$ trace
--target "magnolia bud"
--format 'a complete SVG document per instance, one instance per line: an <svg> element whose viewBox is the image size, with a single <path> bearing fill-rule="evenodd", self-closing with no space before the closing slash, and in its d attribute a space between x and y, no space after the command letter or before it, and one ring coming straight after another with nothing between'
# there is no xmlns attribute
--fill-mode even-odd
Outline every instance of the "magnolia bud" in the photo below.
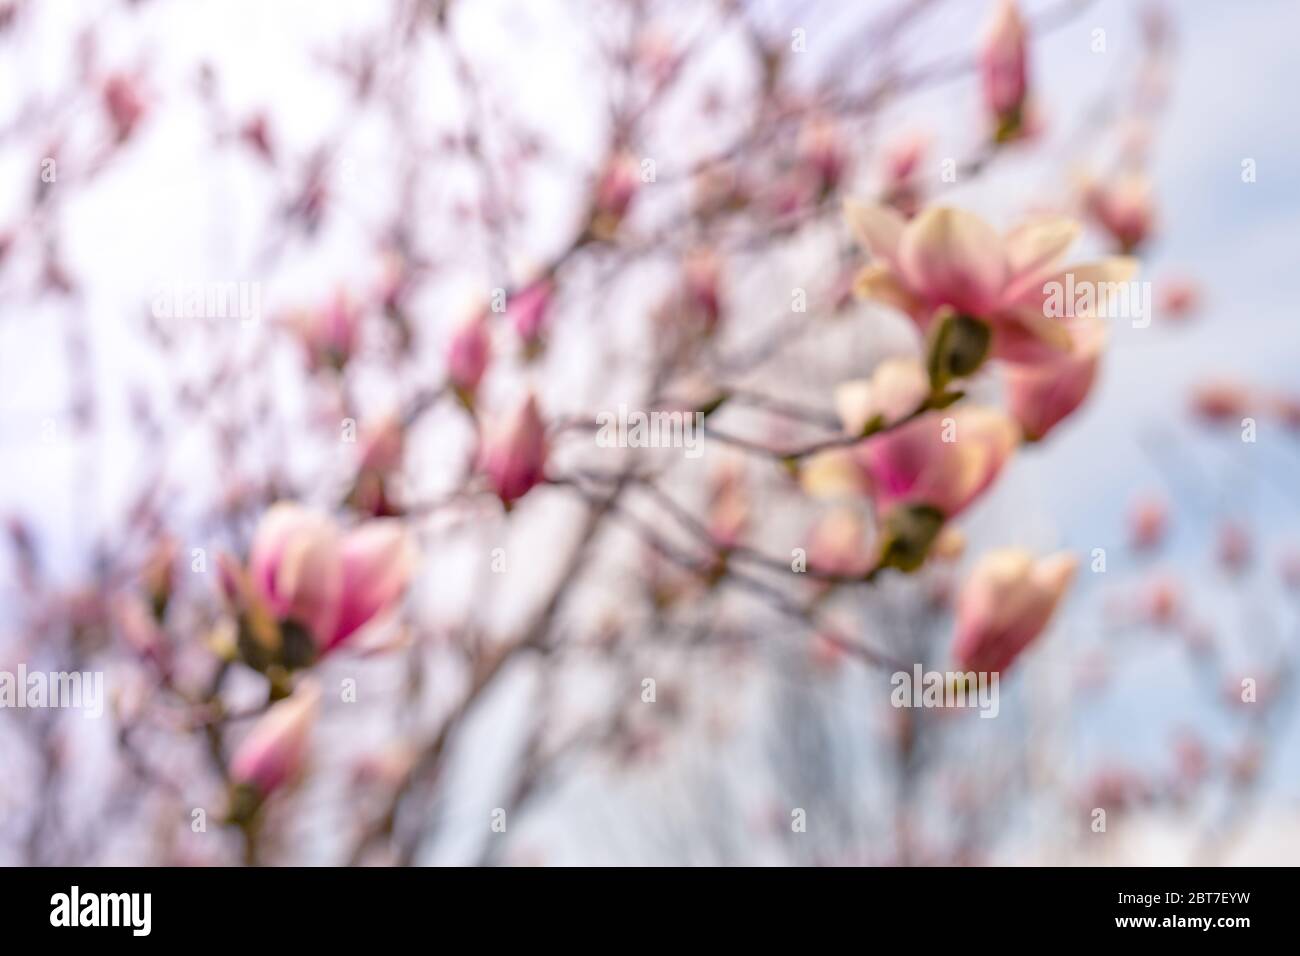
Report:
<svg viewBox="0 0 1300 956"><path fill-rule="evenodd" d="M146 106L135 79L119 74L108 78L103 89L103 103L118 143L124 142L130 137L145 113Z"/></svg>
<svg viewBox="0 0 1300 956"><path fill-rule="evenodd" d="M328 518L291 503L283 502L272 507L262 518L255 532L250 552L249 577L252 587L280 623L291 622L305 629L320 645L328 642L337 623L342 577L337 529Z"/></svg>
<svg viewBox="0 0 1300 956"><path fill-rule="evenodd" d="M1239 382L1228 380L1218 380L1201 383L1193 390L1192 407L1194 414L1205 422L1211 424L1221 424L1234 423L1249 415L1252 402L1252 396L1249 390Z"/></svg>
<svg viewBox="0 0 1300 956"><path fill-rule="evenodd" d="M510 299L507 308L507 314L511 320L514 329L523 344L526 354L533 355L540 349L546 328L549 309L554 292L554 286L550 278L542 278L529 285Z"/></svg>
<svg viewBox="0 0 1300 956"><path fill-rule="evenodd" d="M1014 137L1022 121L1022 111L1028 86L1026 31L1015 0L999 0L980 53L980 67L985 103L997 123L999 141Z"/></svg>
<svg viewBox="0 0 1300 956"><path fill-rule="evenodd" d="M487 310L475 309L462 323L452 336L447 350L447 370L450 383L462 397L468 398L474 395L486 371L491 355L491 347Z"/></svg>
<svg viewBox="0 0 1300 956"><path fill-rule="evenodd" d="M1094 220L1109 233L1123 252L1131 252L1144 242L1152 230L1154 221L1154 204L1149 181L1143 176L1130 174L1108 183L1091 183L1086 190L1084 198L1085 206Z"/></svg>
<svg viewBox="0 0 1300 956"><path fill-rule="evenodd" d="M835 122L826 116L816 116L808 121L801 130L798 148L800 158L812 175L819 195L824 196L835 189L842 178L847 162L842 138Z"/></svg>
<svg viewBox="0 0 1300 956"><path fill-rule="evenodd" d="M341 370L355 352L359 339L361 312L345 291L340 290L326 305L298 311L290 316L289 322L296 332L306 353L309 368L314 371L326 367Z"/></svg>
<svg viewBox="0 0 1300 956"><path fill-rule="evenodd" d="M913 131L893 141L886 147L883 160L884 174L883 196L885 204L895 209L906 218L911 218L919 211L922 200L921 190L918 184L918 174L922 160L929 145L929 137Z"/></svg>
<svg viewBox="0 0 1300 956"><path fill-rule="evenodd" d="M870 379L849 381L837 386L834 393L835 407L847 435L866 435L879 428L892 426L918 411L924 404L930 393L930 383L925 369L914 358L896 357L883 360L873 371Z"/></svg>
<svg viewBox="0 0 1300 956"><path fill-rule="evenodd" d="M511 416L495 424L485 438L480 453L479 466L486 475L493 490L508 507L543 480L548 449L544 426L535 398L530 394Z"/></svg>
<svg viewBox="0 0 1300 956"><path fill-rule="evenodd" d="M1006 669L1045 628L1074 576L1078 561L1071 555L1062 553L1037 561L1028 553L1015 550L990 552L980 560L961 589L957 605L957 635L953 652L961 668L996 673Z"/></svg>
<svg viewBox="0 0 1300 956"><path fill-rule="evenodd" d="M625 150L610 158L600 176L594 190L590 233L597 239L607 240L613 237L626 214L640 186L639 169L636 157Z"/></svg>
<svg viewBox="0 0 1300 956"><path fill-rule="evenodd" d="M401 467L405 444L402 421L397 415L391 413L366 432L362 443L357 476L346 501L358 512L378 517L400 514L400 509L390 500L389 489L391 475Z"/></svg>
<svg viewBox="0 0 1300 956"><path fill-rule="evenodd" d="M1168 521L1168 507L1162 498L1148 497L1140 500L1134 505L1129 517L1130 541L1134 550L1150 550L1159 546L1166 532Z"/></svg>
<svg viewBox="0 0 1300 956"><path fill-rule="evenodd" d="M1165 280L1158 289L1158 311L1163 318L1172 322L1182 322L1192 318L1200 307L1202 297L1201 288L1195 280L1185 277L1172 277Z"/></svg>
<svg viewBox="0 0 1300 956"><path fill-rule="evenodd" d="M279 647L263 648L259 656L289 668L305 666L321 655L337 648L360 628L396 602L405 589L415 561L402 527L393 519L371 520L341 535L331 520L289 502L273 505L260 522L251 548L247 586L252 595L245 595L238 573L222 569L247 612L256 613L262 604L279 624Z"/></svg>
<svg viewBox="0 0 1300 956"><path fill-rule="evenodd" d="M868 476L877 507L882 513L897 505L928 505L946 518L955 517L980 496L996 478L1016 447L1018 429L1010 419L996 410L974 406L963 406L950 411L933 411L869 439L855 448L855 455Z"/></svg>
<svg viewBox="0 0 1300 956"><path fill-rule="evenodd" d="M301 772L311 731L319 709L320 691L315 684L303 683L291 696L272 705L254 725L236 750L231 762L230 771L232 783L249 791L258 803ZM240 801L237 796L236 801L238 811Z"/></svg>

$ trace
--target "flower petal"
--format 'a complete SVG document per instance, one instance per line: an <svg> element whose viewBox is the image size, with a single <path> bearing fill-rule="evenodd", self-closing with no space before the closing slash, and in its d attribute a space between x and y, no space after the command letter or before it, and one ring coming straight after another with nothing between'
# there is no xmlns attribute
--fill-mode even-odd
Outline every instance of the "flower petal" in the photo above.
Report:
<svg viewBox="0 0 1300 956"><path fill-rule="evenodd" d="M997 233L979 217L962 210L944 207L933 207L923 212L905 227L899 246L899 262L908 287L932 306L947 304L968 315L983 316L992 311L1001 299L1007 272L1001 240Z"/></svg>
<svg viewBox="0 0 1300 956"><path fill-rule="evenodd" d="M844 203L845 218L857 241L874 257L893 263L897 260L899 244L906 224L905 220L891 208L848 199Z"/></svg>
<svg viewBox="0 0 1300 956"><path fill-rule="evenodd" d="M912 294L895 271L889 265L874 263L864 267L854 278L853 291L858 298L888 305L909 316L920 326L924 327L928 311L922 301Z"/></svg>
<svg viewBox="0 0 1300 956"><path fill-rule="evenodd" d="M1061 319L1049 317L1029 307L1000 312L993 320L994 336L992 350L994 357L1006 361L1030 364L1058 360L1068 353L1070 346L1070 335L1065 323Z"/></svg>
<svg viewBox="0 0 1300 956"><path fill-rule="evenodd" d="M1073 220L1063 217L1049 217L1026 223L1014 229L1006 236L1005 244L1008 272L1007 290L1004 294L1008 301L1014 301L1019 291L1043 277L1057 270L1064 255L1080 234L1080 225Z"/></svg>
<svg viewBox="0 0 1300 956"><path fill-rule="evenodd" d="M883 360L874 370L870 379L851 380L836 387L834 397L836 409L847 434L860 436L873 419L879 418L882 425L891 425L907 417L919 408L929 393L930 384L927 372L917 359L906 357L894 357Z"/></svg>
<svg viewBox="0 0 1300 956"><path fill-rule="evenodd" d="M1029 439L1039 440L1081 405L1092 389L1107 331L1105 323L1098 319L1081 319L1069 324L1068 329L1072 343L1070 353L1055 361L1035 364L1006 364L1006 390L1008 407Z"/></svg>
<svg viewBox="0 0 1300 956"><path fill-rule="evenodd" d="M1099 294L1108 290L1111 286L1130 282L1136 276L1140 262L1134 257L1110 257L1096 262L1072 266L1043 277L1041 282L1023 284L1015 300L1015 305L1032 307L1046 314L1046 304L1050 298L1074 291L1076 301L1062 303L1066 307L1064 314L1079 315L1083 314L1075 309L1080 293L1090 287L1093 301L1100 301Z"/></svg>
<svg viewBox="0 0 1300 956"><path fill-rule="evenodd" d="M414 563L414 555L401 524L393 519L379 519L370 521L348 532L344 537L340 547L343 573L343 585L337 625L328 647L338 645L396 601L406 588Z"/></svg>
<svg viewBox="0 0 1300 956"><path fill-rule="evenodd" d="M853 451L847 448L836 448L820 452L806 459L799 469L799 482L803 491L812 498L827 500L860 499L868 490L863 469Z"/></svg>

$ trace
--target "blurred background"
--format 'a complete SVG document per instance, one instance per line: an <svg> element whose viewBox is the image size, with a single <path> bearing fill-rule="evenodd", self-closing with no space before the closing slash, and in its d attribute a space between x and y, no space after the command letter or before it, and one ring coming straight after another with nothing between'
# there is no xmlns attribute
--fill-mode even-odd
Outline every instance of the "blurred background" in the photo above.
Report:
<svg viewBox="0 0 1300 956"><path fill-rule="evenodd" d="M0 709L0 862L7 864L1217 864L1289 862L1300 840L1298 743L1300 341L1286 307L1299 188L1294 3L887 0L397 0L374 2L0 2L0 323L0 671L102 672L103 718L52 708ZM937 204L974 211L1000 231L1047 212L1085 223L1072 262L1129 252L1153 301L1149 325L1115 320L1088 399L1042 441L1024 444L921 569L851 584L795 577L789 557L829 525L867 552L882 533L869 494L830 504L810 491L809 462L782 454L837 432L835 386L927 347L903 314L851 294L866 255L843 219L845 198L885 203L907 218ZM378 521L406 536L405 586L353 637L303 666L260 665L246 649L256 616L234 566L255 590L259 530L274 502L295 501L346 533ZM1049 626L1002 677L999 716L890 706L892 665L950 669L955 597L983 552L1009 547L1076 554L1080 568ZM710 410L701 450L602 447L592 422L619 407ZM982 77L1007 7L1023 29L1028 95L1000 130ZM519 495L502 492L501 472L528 471L525 398L534 395L546 460ZM320 689L302 741L265 718ZM287 747L286 768L249 803L243 771ZM990 364L970 381L970 396L997 405L1004 385Z"/></svg>

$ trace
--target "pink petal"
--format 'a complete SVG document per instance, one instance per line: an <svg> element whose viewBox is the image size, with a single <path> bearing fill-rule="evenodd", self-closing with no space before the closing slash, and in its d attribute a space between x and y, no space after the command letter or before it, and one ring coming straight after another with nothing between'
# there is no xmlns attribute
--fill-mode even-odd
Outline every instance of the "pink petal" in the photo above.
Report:
<svg viewBox="0 0 1300 956"><path fill-rule="evenodd" d="M234 781L251 786L264 797L298 773L302 766L311 730L319 709L320 691L315 684L303 684L289 697L272 705L256 723L238 747L231 761L231 776Z"/></svg>
<svg viewBox="0 0 1300 956"><path fill-rule="evenodd" d="M1091 390L1096 377L1100 356L1105 340L1106 326L1098 319L1085 319L1069 324L1072 346L1069 353L1053 361L1028 365L1008 364L1006 368L1008 407L1030 439L1041 439L1082 404Z"/></svg>
<svg viewBox="0 0 1300 956"><path fill-rule="evenodd" d="M406 589L414 564L414 555L401 524L389 518L369 521L345 535L340 548L342 560L342 585L338 622L326 649L336 647L372 619L397 601Z"/></svg>
<svg viewBox="0 0 1300 956"><path fill-rule="evenodd" d="M924 211L905 227L899 246L899 259L903 275L910 289L933 306L948 305L965 314L982 317L994 310L1001 297L1007 273L1000 236L978 217L965 211L943 207L933 207Z"/></svg>
<svg viewBox="0 0 1300 956"><path fill-rule="evenodd" d="M863 203L849 198L844 205L846 221L859 244L873 256L891 264L896 262L900 243L906 223L898 213L888 207Z"/></svg>
<svg viewBox="0 0 1300 956"><path fill-rule="evenodd" d="M1062 217L1040 219L1020 226L1008 233L1005 242L1008 271L1007 285L1004 295L1007 301L1014 301L1021 292L1058 269L1065 254L1078 237L1081 228L1075 221Z"/></svg>

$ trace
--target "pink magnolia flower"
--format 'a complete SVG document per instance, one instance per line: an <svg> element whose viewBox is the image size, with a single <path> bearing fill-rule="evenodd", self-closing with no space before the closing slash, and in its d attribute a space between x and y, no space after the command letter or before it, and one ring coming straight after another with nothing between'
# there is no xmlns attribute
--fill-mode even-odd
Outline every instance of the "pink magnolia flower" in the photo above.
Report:
<svg viewBox="0 0 1300 956"><path fill-rule="evenodd" d="M446 358L449 382L463 396L473 396L485 374L491 355L491 344L487 310L476 307L454 332L448 346Z"/></svg>
<svg viewBox="0 0 1300 956"><path fill-rule="evenodd" d="M1218 425L1238 422L1249 415L1254 398L1249 388L1236 380L1219 379L1201 382L1192 390L1192 412L1205 423Z"/></svg>
<svg viewBox="0 0 1300 956"><path fill-rule="evenodd" d="M909 182L919 171L921 162L932 141L927 133L911 131L893 140L885 147L883 160L885 180L887 184L898 185Z"/></svg>
<svg viewBox="0 0 1300 956"><path fill-rule="evenodd" d="M1105 323L1095 318L1084 318L1067 324L1072 346L1067 354L1039 363L1007 363L1005 373L1009 411L1020 424L1027 439L1034 441L1042 439L1058 424L1078 409L1090 392L1095 380L1106 335Z"/></svg>
<svg viewBox="0 0 1300 956"><path fill-rule="evenodd" d="M810 173L817 195L825 195L837 187L848 164L842 136L838 126L830 117L818 115L806 122L800 132L798 146L799 157L804 167Z"/></svg>
<svg viewBox="0 0 1300 956"><path fill-rule="evenodd" d="M1145 581L1140 598L1140 610L1148 623L1157 627L1165 627L1173 625L1179 618L1182 607L1182 595L1178 580L1168 573L1160 573Z"/></svg>
<svg viewBox="0 0 1300 956"><path fill-rule="evenodd" d="M639 189L640 183L640 170L636 157L628 151L622 151L611 157L607 162L598 179L594 189L591 233L602 240L611 238L626 215Z"/></svg>
<svg viewBox="0 0 1300 956"><path fill-rule="evenodd" d="M1149 235L1154 225L1154 204L1150 182L1144 177L1137 174L1128 174L1105 184L1094 182L1087 184L1084 195L1085 208L1093 219L1110 234L1123 253L1133 252Z"/></svg>
<svg viewBox="0 0 1300 956"><path fill-rule="evenodd" d="M1129 516L1129 535L1131 546L1138 551L1150 550L1159 546L1163 540L1168 526L1168 506L1163 498L1150 496L1139 499L1134 505Z"/></svg>
<svg viewBox="0 0 1300 956"><path fill-rule="evenodd" d="M117 142L122 143L128 140L146 113L146 105L137 82L132 78L122 74L117 74L108 78L103 88L103 102Z"/></svg>
<svg viewBox="0 0 1300 956"><path fill-rule="evenodd" d="M1059 553L1037 561L1027 552L1009 549L989 553L980 560L963 586L957 600L957 634L953 654L962 668L978 671L993 672L1005 670L1046 627L1075 574L1077 561L1071 554Z"/></svg>
<svg viewBox="0 0 1300 956"><path fill-rule="evenodd" d="M319 711L320 691L314 683L303 683L291 696L272 705L254 725L235 752L231 762L231 777L234 782L252 788L263 799L299 774L303 766L311 731Z"/></svg>
<svg viewBox="0 0 1300 956"><path fill-rule="evenodd" d="M522 342L526 351L532 352L539 348L544 337L549 309L554 292L554 283L548 278L543 277L530 284L510 299L506 311L516 333Z"/></svg>
<svg viewBox="0 0 1300 956"><path fill-rule="evenodd" d="M342 369L355 352L358 344L362 314L359 307L344 290L340 289L326 305L297 311L289 319L305 350L309 367L313 372L324 367Z"/></svg>
<svg viewBox="0 0 1300 956"><path fill-rule="evenodd" d="M895 209L906 218L911 218L919 211L922 199L918 181L921 162L930 144L929 135L912 131L886 145L883 162L883 194L885 204Z"/></svg>
<svg viewBox="0 0 1300 956"><path fill-rule="evenodd" d="M862 298L878 301L906 313L924 334L942 308L985 321L993 332L992 355L1002 359L1024 362L1048 360L1070 351L1070 333L1060 319L1050 316L1050 304L1067 288L1105 288L1104 283L1129 281L1136 269L1136 260L1118 257L1064 269L1062 260L1079 233L1078 224L1066 218L1034 219L1000 236L978 216L952 207L930 207L908 222L891 208L846 202L846 217L859 242L874 258L855 278L855 292Z"/></svg>
<svg viewBox="0 0 1300 956"><path fill-rule="evenodd" d="M884 511L901 504L929 505L948 518L957 516L991 485L1016 447L1018 430L1014 422L997 410L969 405L950 411L934 411L869 439L856 447L857 459L868 475L877 509Z"/></svg>
<svg viewBox="0 0 1300 956"><path fill-rule="evenodd" d="M334 636L343 584L341 563L339 559L339 532L329 517L284 501L273 506L264 514L255 531L250 551L249 576L252 588L278 620L293 620L306 627L319 647L327 646Z"/></svg>
<svg viewBox="0 0 1300 956"><path fill-rule="evenodd" d="M877 365L869 379L853 380L838 385L834 393L836 410L847 434L861 436L873 422L881 426L893 425L917 411L929 396L930 384L927 372L917 359L906 357L892 357L884 360Z"/></svg>
<svg viewBox="0 0 1300 956"><path fill-rule="evenodd" d="M480 452L479 466L486 475L491 486L505 505L510 505L544 480L548 448L544 426L535 397L530 394L510 416L494 424L486 434Z"/></svg>
<svg viewBox="0 0 1300 956"><path fill-rule="evenodd" d="M361 444L360 469L378 474L387 474L400 467L404 451L404 436L401 418L395 414L389 414L378 420L374 426L365 435Z"/></svg>
<svg viewBox="0 0 1300 956"><path fill-rule="evenodd" d="M392 519L379 519L366 522L342 536L339 552L343 582L335 630L324 650L333 649L400 599L405 591L413 569L414 557L405 533L400 523Z"/></svg>
<svg viewBox="0 0 1300 956"><path fill-rule="evenodd" d="M413 569L414 557L401 524L392 519L372 519L342 534L329 518L285 501L273 506L263 517L255 533L248 563L251 589L279 621L294 620L308 629L320 654L334 649L400 599Z"/></svg>
<svg viewBox="0 0 1300 956"><path fill-rule="evenodd" d="M1028 61L1025 25L1014 0L999 0L985 36L979 58L980 72L986 106L997 122L1000 130L1013 131L1018 122L1028 89Z"/></svg>
<svg viewBox="0 0 1300 956"><path fill-rule="evenodd" d="M1202 296L1200 285L1194 280L1184 277L1172 277L1165 280L1158 289L1158 308L1160 315L1168 321L1179 322L1192 318L1200 307Z"/></svg>

